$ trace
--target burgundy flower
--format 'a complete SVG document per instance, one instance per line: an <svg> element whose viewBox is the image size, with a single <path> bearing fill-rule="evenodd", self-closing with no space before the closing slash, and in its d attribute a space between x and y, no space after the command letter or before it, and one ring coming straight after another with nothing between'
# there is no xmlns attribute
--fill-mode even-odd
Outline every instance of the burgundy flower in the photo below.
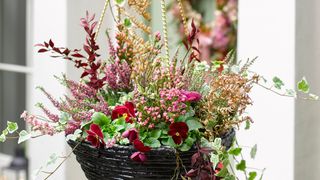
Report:
<svg viewBox="0 0 320 180"><path fill-rule="evenodd" d="M127 130L122 134L122 137L127 138L129 139L130 143L131 143L138 138L138 132L134 127L133 129Z"/></svg>
<svg viewBox="0 0 320 180"><path fill-rule="evenodd" d="M135 149L137 149L139 151L145 153L143 152L147 152L151 150L152 149L148 146L146 146L142 143L144 142L142 142L138 139L134 140L133 142Z"/></svg>
<svg viewBox="0 0 320 180"><path fill-rule="evenodd" d="M138 139L137 139L133 141L133 144L136 150L137 148L138 152L133 153L130 158L135 161L139 162L143 162L147 160L147 155L146 157L145 152L147 152L151 150L152 149L148 146L146 146Z"/></svg>
<svg viewBox="0 0 320 180"><path fill-rule="evenodd" d="M186 139L188 135L188 131L189 129L186 123L182 122L175 122L177 123L172 123L169 127L170 130L169 130L168 134L172 136L173 139L176 144L181 144L182 140Z"/></svg>
<svg viewBox="0 0 320 180"><path fill-rule="evenodd" d="M195 91L183 91L182 93L186 96L186 100L184 101L189 102L195 102L199 101L202 97L201 94Z"/></svg>
<svg viewBox="0 0 320 180"><path fill-rule="evenodd" d="M130 158L135 161L139 162L143 162L147 160L147 158L145 154L141 152L138 151L138 152L133 153Z"/></svg>
<svg viewBox="0 0 320 180"><path fill-rule="evenodd" d="M133 103L131 102L126 102L125 104L120 106L116 106L114 110L112 112L112 120L116 119L123 116L125 117L127 123L133 123L132 118L135 117L135 108Z"/></svg>
<svg viewBox="0 0 320 180"><path fill-rule="evenodd" d="M103 147L105 146L104 137L100 127L99 126L95 124L91 124L90 127L90 129L86 131L88 135L87 137L87 141L88 141L94 146L97 148Z"/></svg>

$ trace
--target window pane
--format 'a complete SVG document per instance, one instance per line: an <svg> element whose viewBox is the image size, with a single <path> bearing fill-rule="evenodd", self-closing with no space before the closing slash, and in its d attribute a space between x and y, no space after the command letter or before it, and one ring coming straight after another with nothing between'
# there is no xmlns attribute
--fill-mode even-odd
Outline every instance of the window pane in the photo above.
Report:
<svg viewBox="0 0 320 180"><path fill-rule="evenodd" d="M20 65L26 65L26 0L0 0L0 63L6 63Z"/></svg>
<svg viewBox="0 0 320 180"><path fill-rule="evenodd" d="M6 120L12 121L16 121L19 125L20 128L25 128L25 122L20 118L20 114L25 110L26 104L26 75L24 74L16 73L12 72L0 71L0 130L2 131L6 126ZM14 150L18 141L14 140L9 140L5 143L0 143L0 153L13 154Z"/></svg>

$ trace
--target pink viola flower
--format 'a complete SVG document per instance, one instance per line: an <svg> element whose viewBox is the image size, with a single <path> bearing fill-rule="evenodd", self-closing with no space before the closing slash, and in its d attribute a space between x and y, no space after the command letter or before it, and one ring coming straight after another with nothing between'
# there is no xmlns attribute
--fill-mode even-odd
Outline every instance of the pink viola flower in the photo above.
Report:
<svg viewBox="0 0 320 180"><path fill-rule="evenodd" d="M138 139L138 132L134 127L133 129L127 130L122 134L123 139L124 138L128 138L131 144L132 143L137 139Z"/></svg>
<svg viewBox="0 0 320 180"><path fill-rule="evenodd" d="M186 96L186 100L184 101L189 102L196 102L200 100L201 100L202 96L201 94L195 91L183 91L182 94Z"/></svg>
<svg viewBox="0 0 320 180"><path fill-rule="evenodd" d="M88 140L91 144L92 145L97 148L104 147L106 145L104 141L104 136L101 129L98 125L94 124L91 124L90 127L90 129L86 131L88 135L87 138L87 142Z"/></svg>

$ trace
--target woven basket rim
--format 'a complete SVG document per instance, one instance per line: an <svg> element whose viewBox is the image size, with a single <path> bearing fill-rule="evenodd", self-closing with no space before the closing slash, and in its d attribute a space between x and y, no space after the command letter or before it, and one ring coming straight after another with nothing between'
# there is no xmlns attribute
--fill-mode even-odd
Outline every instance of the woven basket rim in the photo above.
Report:
<svg viewBox="0 0 320 180"><path fill-rule="evenodd" d="M134 151L136 150L133 145L122 145L116 144L111 147L105 147L104 150L112 149L123 150L130 151ZM72 140L68 140L68 144L74 144L80 143L80 145L85 146L91 149L96 150L98 149L96 148L89 143L85 141L81 142ZM163 146L156 148L152 148L151 151L171 151L175 152L176 150L176 149L169 146ZM186 152L188 152L187 150Z"/></svg>

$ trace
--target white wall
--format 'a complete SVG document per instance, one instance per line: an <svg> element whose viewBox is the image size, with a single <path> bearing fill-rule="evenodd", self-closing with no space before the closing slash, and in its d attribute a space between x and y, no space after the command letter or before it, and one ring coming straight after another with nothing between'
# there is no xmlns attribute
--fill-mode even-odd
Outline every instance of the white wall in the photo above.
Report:
<svg viewBox="0 0 320 180"><path fill-rule="evenodd" d="M295 2L292 0L246 0L244 1L239 1L239 14L238 55L239 59L254 58L252 57L259 56L258 60L253 67L254 71L258 72L271 80L273 75L281 77L284 81L287 87L292 88L294 85L294 67L295 63L294 59L295 19ZM254 107L249 110L255 123L252 126L251 130L238 133L240 144L248 146L258 143L258 151L256 160L255 160L247 166L262 168L266 168L264 179L279 180L289 180L293 179L294 148L294 103L293 99L278 96L259 87L255 87L251 96L254 102Z"/></svg>
<svg viewBox="0 0 320 180"><path fill-rule="evenodd" d="M27 19L29 24L28 35L29 38L27 43L28 51L28 64L30 64L33 69L33 74L28 77L28 94L27 109L31 112L40 114L40 111L33 106L38 102L42 102L49 105L50 104L46 97L34 88L39 85L45 87L53 95L57 97L61 96L66 91L53 77L54 74L59 74L62 72L66 72L66 63L61 60L49 58L48 55L37 54L36 48L32 46L35 44L41 43L45 40L48 41L51 37L60 46L66 46L66 37L67 33L66 28L66 5L65 0L57 0L53 1L49 0L29 0L28 11L29 20ZM47 161L49 156L53 153L65 153L65 147L64 138L62 134L61 136L53 137L54 138L43 137L32 140L28 143L28 153L30 160L30 171L37 169ZM65 175L65 167L63 166L53 177L52 179L64 179ZM40 177L37 179L44 179ZM52 109L52 106L48 106Z"/></svg>

